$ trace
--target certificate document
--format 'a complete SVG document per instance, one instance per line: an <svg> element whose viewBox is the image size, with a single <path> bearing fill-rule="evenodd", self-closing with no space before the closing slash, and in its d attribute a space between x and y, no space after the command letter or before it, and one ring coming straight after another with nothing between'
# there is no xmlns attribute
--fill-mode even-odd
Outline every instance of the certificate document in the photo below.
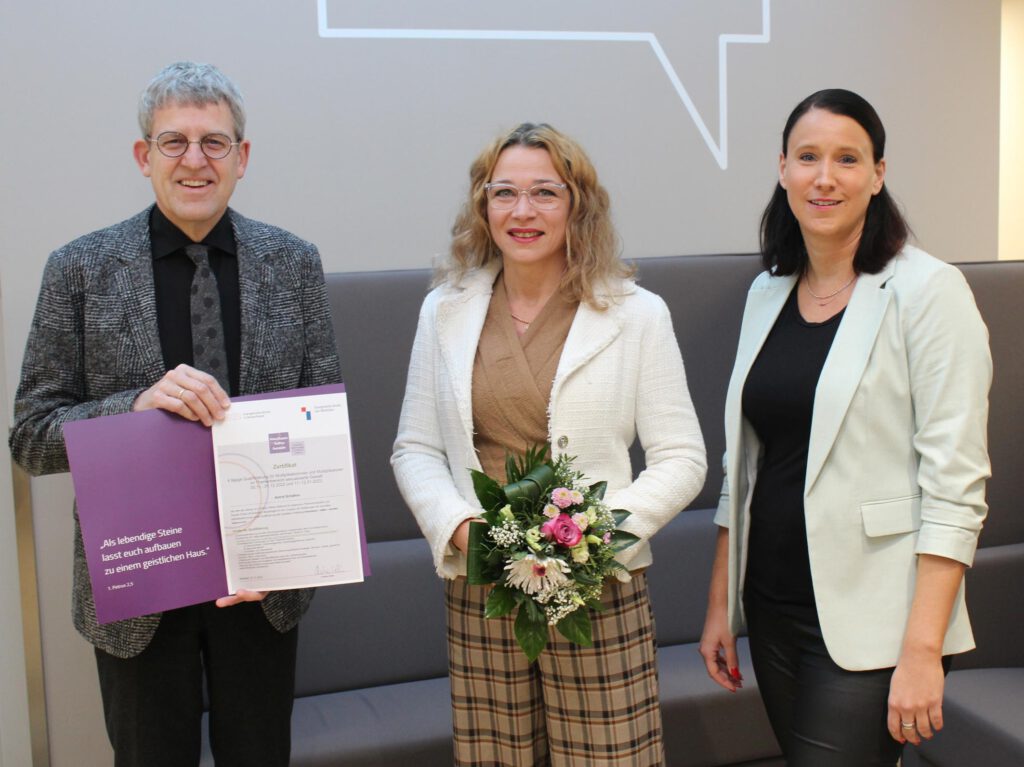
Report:
<svg viewBox="0 0 1024 767"><path fill-rule="evenodd" d="M213 425L212 433L220 527L228 589L279 590L363 581L364 572L358 496L351 445L346 395L343 390L270 399L234 400L224 420Z"/></svg>
<svg viewBox="0 0 1024 767"><path fill-rule="evenodd" d="M212 600L244 588L260 590L336 584L362 580L370 569L362 530L343 384L233 398L228 422L213 430L165 411L152 410L67 422L64 432L98 622L104 623ZM218 464L214 459L214 440L223 456Z"/></svg>

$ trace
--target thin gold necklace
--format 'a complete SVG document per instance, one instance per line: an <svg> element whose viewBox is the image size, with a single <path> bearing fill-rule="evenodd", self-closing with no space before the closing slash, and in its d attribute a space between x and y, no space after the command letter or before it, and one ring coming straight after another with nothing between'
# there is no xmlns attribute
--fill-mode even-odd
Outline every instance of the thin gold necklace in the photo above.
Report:
<svg viewBox="0 0 1024 767"><path fill-rule="evenodd" d="M850 287L859 276L855 273L851 279L844 285L834 292L825 296L820 296L814 293L809 284L809 278L805 272L804 279L804 286L811 297L817 300L820 306L825 306Z"/></svg>
<svg viewBox="0 0 1024 767"><path fill-rule="evenodd" d="M528 328L532 322L524 320L516 315L510 310L509 313L512 318L517 321L523 324Z"/></svg>

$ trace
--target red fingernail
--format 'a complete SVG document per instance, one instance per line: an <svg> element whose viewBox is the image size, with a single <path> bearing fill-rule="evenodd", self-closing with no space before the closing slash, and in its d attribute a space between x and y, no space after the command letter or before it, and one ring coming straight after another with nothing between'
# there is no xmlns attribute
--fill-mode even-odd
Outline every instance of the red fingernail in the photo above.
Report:
<svg viewBox="0 0 1024 767"><path fill-rule="evenodd" d="M738 667L734 667L729 669L729 674L732 678L736 679L740 679L742 678Z"/></svg>

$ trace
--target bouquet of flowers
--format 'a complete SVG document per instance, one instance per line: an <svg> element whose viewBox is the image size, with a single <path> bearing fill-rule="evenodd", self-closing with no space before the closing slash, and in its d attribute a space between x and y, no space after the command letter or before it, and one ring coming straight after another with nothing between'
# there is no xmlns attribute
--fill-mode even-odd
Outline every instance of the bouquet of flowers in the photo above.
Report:
<svg viewBox="0 0 1024 767"><path fill-rule="evenodd" d="M552 625L570 641L583 646L593 645L589 609L602 610L600 599L605 578L613 576L628 580L629 574L613 557L639 539L635 535L616 529L629 515L629 511L609 509L602 501L607 483L583 484L583 474L573 469L573 458L562 456L552 463L548 458L548 446L530 448L520 462L510 455L506 459L506 477L509 484L502 486L482 472L471 470L475 492L484 510L484 523L470 525L467 572L469 582L476 585L495 584L486 602L485 618L498 618L518 609L514 625L516 640L531 662L537 658L547 644L548 627Z"/></svg>

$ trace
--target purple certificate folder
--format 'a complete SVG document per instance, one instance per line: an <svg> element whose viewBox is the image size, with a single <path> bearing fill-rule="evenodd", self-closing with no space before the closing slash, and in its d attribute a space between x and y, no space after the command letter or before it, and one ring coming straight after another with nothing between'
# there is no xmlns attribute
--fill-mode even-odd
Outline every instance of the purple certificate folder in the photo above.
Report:
<svg viewBox="0 0 1024 767"><path fill-rule="evenodd" d="M228 594L219 522L211 432L207 427L164 411L154 410L69 422L63 428L98 620L105 623L217 599ZM264 399L345 391L343 384L243 397L234 400ZM360 506L359 517L364 575L369 575L368 555Z"/></svg>

